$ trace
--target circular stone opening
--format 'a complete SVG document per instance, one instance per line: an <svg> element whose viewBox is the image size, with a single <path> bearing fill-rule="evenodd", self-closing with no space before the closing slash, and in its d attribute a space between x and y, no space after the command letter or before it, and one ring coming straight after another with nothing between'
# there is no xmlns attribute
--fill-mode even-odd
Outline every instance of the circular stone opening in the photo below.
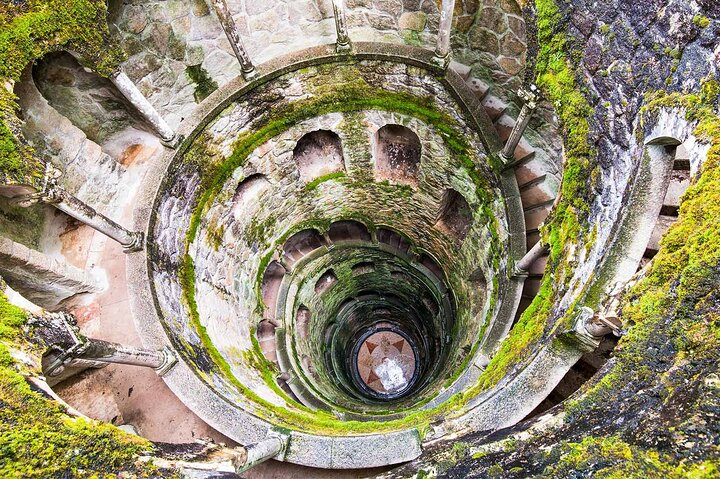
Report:
<svg viewBox="0 0 720 479"><path fill-rule="evenodd" d="M457 385L466 384L485 342L493 347L495 326L508 283L501 280L480 282L473 278L503 278L509 235L502 185L492 170L480 135L474 131L445 85L425 71L375 60L356 64L335 64L288 72L235 98L216 119L209 118L176 156L156 197L148 233L151 285L157 317L183 361L199 380L198 389L213 408L225 408L223 431L240 442L263 436L270 425L291 429L320 442L333 435L333 449L347 437L375 446L378 434L391 431L415 444L418 413L426 424L442 414ZM302 93L288 103L273 93L291 83ZM353 78L352 88L324 89L334 79ZM304 449L290 451L290 461L305 461ZM386 89L390 77L396 89Z"/></svg>
<svg viewBox="0 0 720 479"><path fill-rule="evenodd" d="M353 378L357 386L371 396L387 399L397 398L411 391L417 377L418 369L418 356L417 349L411 338L400 331L393 328L373 328L365 333L356 344L353 354L354 367Z"/></svg>

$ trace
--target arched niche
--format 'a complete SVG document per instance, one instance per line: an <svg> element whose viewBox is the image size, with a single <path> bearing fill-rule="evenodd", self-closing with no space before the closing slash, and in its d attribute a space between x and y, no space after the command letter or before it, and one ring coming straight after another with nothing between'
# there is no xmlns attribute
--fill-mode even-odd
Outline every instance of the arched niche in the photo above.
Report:
<svg viewBox="0 0 720 479"><path fill-rule="evenodd" d="M95 72L84 68L76 58L68 52L61 51L49 53L37 61L32 69L32 79L35 86L51 107L66 118L92 141L102 146L119 132L126 130L144 131L152 134L153 129L129 102L111 81Z"/></svg>
<svg viewBox="0 0 720 479"><path fill-rule="evenodd" d="M412 185L417 185L419 173L422 148L418 135L410 129L404 126L393 124L388 124L379 129L375 136L375 178L380 181L385 180L395 183L400 183Z"/></svg>
<svg viewBox="0 0 720 479"><path fill-rule="evenodd" d="M287 265L291 267L298 261L306 255L323 246L325 242L321 234L316 229L307 229L299 232L290 237L283 245L283 256Z"/></svg>
<svg viewBox="0 0 720 479"><path fill-rule="evenodd" d="M314 288L316 294L321 294L329 290L334 285L337 283L338 279L333 270L329 269L324 273L321 276L317 281Z"/></svg>
<svg viewBox="0 0 720 479"><path fill-rule="evenodd" d="M358 240L363 241L371 241L371 236L366 226L360 222L350 220L346 221L339 221L331 224L330 226L328 235L331 242L335 243L337 242Z"/></svg>
<svg viewBox="0 0 720 479"><path fill-rule="evenodd" d="M276 338L275 334L276 326L266 319L259 322L257 327L256 334L259 345L262 352L266 359L277 364Z"/></svg>
<svg viewBox="0 0 720 479"><path fill-rule="evenodd" d="M472 224L473 220L472 210L463 196L458 192L452 189L447 189L444 194L442 199L437 222L435 226L440 230L460 241L464 240Z"/></svg>
<svg viewBox="0 0 720 479"><path fill-rule="evenodd" d="M257 205L257 200L263 192L269 188L270 183L266 176L262 174L253 174L241 181L236 188L233 198L233 207L232 205L233 217L237 222L249 216L250 211L256 209Z"/></svg>
<svg viewBox="0 0 720 479"><path fill-rule="evenodd" d="M296 331L300 338L304 339L308 337L309 330L311 317L311 313L309 309L302 304L298 309L296 313L295 323Z"/></svg>
<svg viewBox="0 0 720 479"><path fill-rule="evenodd" d="M298 141L293 151L293 158L297 166L301 181L306 184L317 178L334 173L345 171L344 157L340 137L335 133L328 130L318 130L306 134Z"/></svg>
<svg viewBox="0 0 720 479"><path fill-rule="evenodd" d="M385 228L379 228L376 234L378 242L387 245L396 250L405 254L409 253L412 244L402 235L392 230Z"/></svg>
<svg viewBox="0 0 720 479"><path fill-rule="evenodd" d="M442 281L444 279L444 275L443 270L435 259L424 253L419 256L418 261L419 263L430 271L437 279Z"/></svg>
<svg viewBox="0 0 720 479"><path fill-rule="evenodd" d="M272 261L265 270L261 285L261 292L263 301L266 307L265 312L265 318L271 319L275 319L278 294L284 277L286 273L286 269L277 261Z"/></svg>

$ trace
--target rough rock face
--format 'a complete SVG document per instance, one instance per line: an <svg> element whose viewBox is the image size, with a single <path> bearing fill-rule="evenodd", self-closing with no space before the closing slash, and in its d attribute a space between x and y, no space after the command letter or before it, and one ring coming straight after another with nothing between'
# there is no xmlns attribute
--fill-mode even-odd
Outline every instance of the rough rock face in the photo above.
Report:
<svg viewBox="0 0 720 479"><path fill-rule="evenodd" d="M685 196L678 224L670 232L645 279L625 296L623 317L629 329L609 363L579 393L544 416L495 433L477 432L435 446L423 460L382 477L405 477L417 473L419 477L597 477L614 474L632 477L717 477L720 391L718 375L717 314L720 307L717 285L720 278L720 262L714 252L707 257L689 232L700 229L717 239L717 222L709 209L717 174L717 89L710 80L717 80L720 54L718 10L714 2L632 1L592 2L558 2L562 21L554 29L569 34L571 50L567 52L584 95L593 108L588 141L595 148L598 176L588 197L592 200L590 224L618 215L624 175L632 175L632 165L643 152L643 139L652 137L660 130L688 135L675 140L695 146L691 128L696 128L712 146L702 167L694 160L690 167L697 183ZM649 103L647 94L660 90L679 93L660 103ZM660 107L670 108L670 113L642 114ZM704 102L708 118L698 114L696 108ZM704 91L690 100L686 94ZM539 22L546 21L541 8Z"/></svg>

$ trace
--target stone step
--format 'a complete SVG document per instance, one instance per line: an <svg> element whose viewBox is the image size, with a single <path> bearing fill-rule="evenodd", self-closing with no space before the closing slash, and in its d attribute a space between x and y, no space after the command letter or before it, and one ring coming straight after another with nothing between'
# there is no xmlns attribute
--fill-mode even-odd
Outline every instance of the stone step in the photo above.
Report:
<svg viewBox="0 0 720 479"><path fill-rule="evenodd" d="M516 165L514 169L516 178L518 185L523 185L533 181L547 174L546 170L541 162L536 160L536 159L533 153L532 157Z"/></svg>
<svg viewBox="0 0 720 479"><path fill-rule="evenodd" d="M548 260L549 260L549 255L543 255L536 260L529 268L528 273L532 276L537 276L541 277L544 275Z"/></svg>
<svg viewBox="0 0 720 479"><path fill-rule="evenodd" d="M470 75L471 67L453 60L449 63L449 68L453 70L467 83L470 79Z"/></svg>
<svg viewBox="0 0 720 479"><path fill-rule="evenodd" d="M481 102L486 112L490 118L493 122L502 116L504 112L507 108L507 104L498 98L491 95L487 95Z"/></svg>
<svg viewBox="0 0 720 479"><path fill-rule="evenodd" d="M690 185L690 172L685 170L673 170L670 183L668 187L666 195L663 202L663 206L667 206L679 208L680 204L680 199Z"/></svg>
<svg viewBox="0 0 720 479"><path fill-rule="evenodd" d="M495 128L502 142L505 143L509 138L514 127L516 123L515 119L510 116L506 114L503 114L494 122Z"/></svg>
<svg viewBox="0 0 720 479"><path fill-rule="evenodd" d="M540 239L539 231L536 229L529 229L526 234L527 242L527 246L528 252Z"/></svg>
<svg viewBox="0 0 720 479"><path fill-rule="evenodd" d="M541 278L527 277L524 283L523 290L523 294L522 292L523 297L532 298L536 296L539 291L542 282Z"/></svg>
<svg viewBox="0 0 720 479"><path fill-rule="evenodd" d="M677 221L677 217L673 216L667 216L661 214L659 216L652 233L651 234L650 240L647 246L647 250L653 254L659 250L659 244L661 239L675 221Z"/></svg>
<svg viewBox="0 0 720 479"><path fill-rule="evenodd" d="M531 160L535 155L535 150L532 146L525 138L521 138L521 139L513 154L516 164L527 161Z"/></svg>
<svg viewBox="0 0 720 479"><path fill-rule="evenodd" d="M541 183L547 178L547 177L546 173L542 175L532 179L531 180L521 184L518 181L518 187L521 193L522 192L528 190Z"/></svg>
<svg viewBox="0 0 720 479"><path fill-rule="evenodd" d="M548 216L552 205L552 203L542 205L538 206L525 211L525 221L527 230L537 229L543 222Z"/></svg>
<svg viewBox="0 0 720 479"><path fill-rule="evenodd" d="M469 78L466 82L469 89L474 93L478 100L482 102L488 94L490 86L488 84L477 78Z"/></svg>
<svg viewBox="0 0 720 479"><path fill-rule="evenodd" d="M521 199L524 209L529 209L544 204L553 202L556 196L557 189L551 183L549 177L546 177L543 181L533 184L528 188L521 191Z"/></svg>

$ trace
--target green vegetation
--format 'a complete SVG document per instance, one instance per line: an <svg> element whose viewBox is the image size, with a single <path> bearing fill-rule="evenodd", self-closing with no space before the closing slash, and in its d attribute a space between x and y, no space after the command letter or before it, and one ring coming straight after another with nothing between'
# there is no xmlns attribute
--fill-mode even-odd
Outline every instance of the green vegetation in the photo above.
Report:
<svg viewBox="0 0 720 479"><path fill-rule="evenodd" d="M45 213L43 205L34 205L28 208L23 208L19 206L13 205L7 199L0 197L0 230L3 236L33 249L38 249L41 236L42 236L45 222Z"/></svg>
<svg viewBox="0 0 720 479"><path fill-rule="evenodd" d="M710 19L702 15L698 14L693 17L693 23L699 27L704 29L705 28L710 24Z"/></svg>
<svg viewBox="0 0 720 479"><path fill-rule="evenodd" d="M186 67L186 73L191 81L196 84L194 95L195 100L199 103L209 96L213 92L218 89L218 84L201 65L194 65Z"/></svg>
<svg viewBox="0 0 720 479"><path fill-rule="evenodd" d="M700 139L708 142L711 146L699 180L687 190L682 201L679 219L662 238L660 250L654 259L651 269L641 282L626 295L632 301L623 309L623 320L635 325L622 340L615 353L622 361L603 378L581 402L573 405L572 409L580 409L595 398L608 396L621 378L640 367L649 338L654 330L659 329L675 338L676 344L684 355L697 355L709 350L717 350L720 346L720 325L716 316L703 310L716 287L720 262L720 118L714 113L712 104L717 101L720 88L715 80L705 81L699 94L669 94L657 92L647 96L643 114L646 119L660 108L685 109L687 121L698 122L693 133ZM670 327L664 326L668 317L674 318Z"/></svg>
<svg viewBox="0 0 720 479"><path fill-rule="evenodd" d="M656 452L628 444L618 437L611 436L604 438L589 437L578 443L572 443L562 444L559 462L546 468L543 472L543 477L571 477L578 471L591 474L593 478L615 479L628 478L626 479L660 477L670 479L697 479L715 477L720 473L717 464L711 461L695 464L673 461L672 457L661 455Z"/></svg>
<svg viewBox="0 0 720 479"><path fill-rule="evenodd" d="M306 191L312 191L316 189L319 185L325 182L342 178L346 176L345 171L337 171L318 177L307 183L304 187Z"/></svg>
<svg viewBox="0 0 720 479"><path fill-rule="evenodd" d="M26 321L26 314L21 309L9 304L5 296L0 293L0 405L0 476L10 479L43 479L51 477L94 478L99 476L110 477L122 471L130 477L140 477L159 476L158 471L151 465L140 466L134 463L137 455L153 450L152 444L142 438L127 434L112 426L69 416L59 404L32 390L24 378L24 374L40 375L39 371L33 370L25 364L17 363L11 354L11 349L23 350L36 357L39 353L23 340L23 327Z"/></svg>
<svg viewBox="0 0 720 479"><path fill-rule="evenodd" d="M720 278L720 117L713 111L720 88L715 80L705 81L699 93L688 94L657 92L646 96L646 104L643 108L643 120L648 121L661 108L684 110L688 121L697 123L693 134L711 145L699 179L686 191L681 205L679 218L662 239L661 247L645 277L626 294L622 315L625 323L633 325L615 349L617 364L579 399L566 405L568 421L573 421L582 414L592 414L615 399L620 387L660 374L657 383L663 385L660 395L671 396L675 388L687 387L689 379L697 381L697 377L688 378L682 371L692 364L716 364L720 341L720 317L717 312L717 285ZM591 438L576 444L567 444L560 464L545 472L558 473L593 463L600 472L596 477L644 477L693 478L716 477L720 474L717 463L705 462L693 464L627 444L616 438ZM660 337L671 338L676 352L671 356L663 354L663 361L669 361L662 373L652 372L648 351L653 349L652 339ZM678 437L682 434L671 422L666 424Z"/></svg>
<svg viewBox="0 0 720 479"><path fill-rule="evenodd" d="M121 51L113 46L108 37L107 8L104 0L29 0L25 2L5 2L0 5L0 83L19 81L22 72L28 64L50 52L61 50L72 50L81 56L85 65L106 76L116 69L123 55ZM42 167L22 138L20 131L20 121L15 113L17 107L14 95L4 88L0 88L0 174L8 180L19 182L27 182L42 176Z"/></svg>

